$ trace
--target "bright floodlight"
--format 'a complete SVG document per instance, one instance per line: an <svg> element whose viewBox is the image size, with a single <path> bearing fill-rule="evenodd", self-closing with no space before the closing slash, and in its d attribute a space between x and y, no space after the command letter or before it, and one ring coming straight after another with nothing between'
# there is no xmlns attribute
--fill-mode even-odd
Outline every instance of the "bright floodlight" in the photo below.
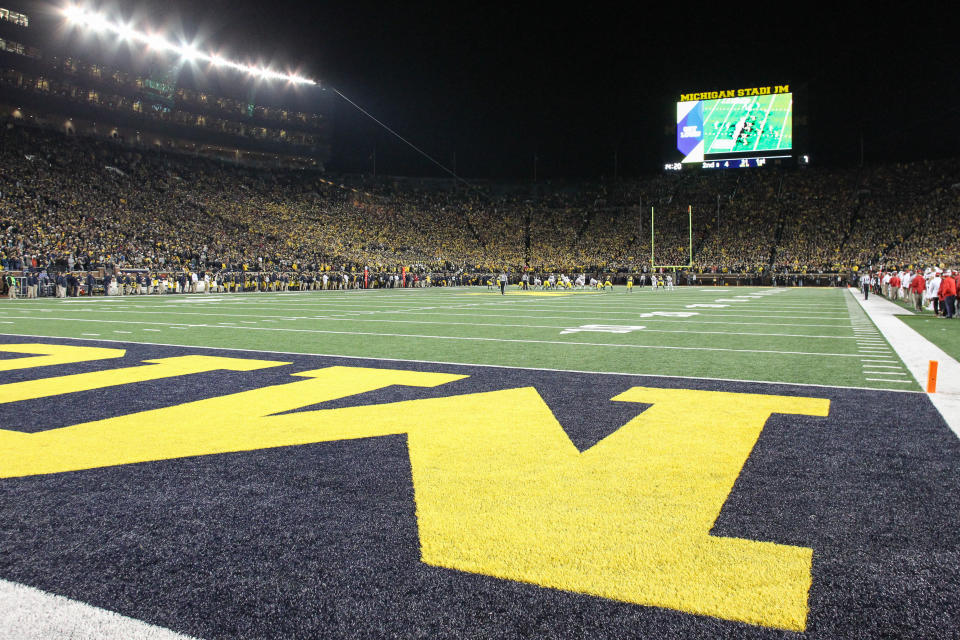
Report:
<svg viewBox="0 0 960 640"><path fill-rule="evenodd" d="M121 39L121 40L126 41L134 40L137 36L137 31L127 24L117 23L114 30Z"/></svg>
<svg viewBox="0 0 960 640"><path fill-rule="evenodd" d="M93 13L86 16L85 22L86 26L96 33L104 32L110 30L112 26L106 18L100 14Z"/></svg>
<svg viewBox="0 0 960 640"><path fill-rule="evenodd" d="M139 31L127 24L111 21L105 15L92 11L88 11L78 5L69 5L62 8L62 13L69 23L96 33L113 33L124 41L142 42L152 49L159 52L168 51L176 52L180 57L189 62L201 61L210 63L217 67L225 67L245 73L255 78L274 80L285 80L294 84L317 85L315 81L296 74L284 74L265 67L246 65L226 59L216 54L207 55L201 52L192 44L176 44L161 34Z"/></svg>
<svg viewBox="0 0 960 640"><path fill-rule="evenodd" d="M68 21L72 23L83 23L85 12L79 7L71 5L64 8L63 12Z"/></svg>
<svg viewBox="0 0 960 640"><path fill-rule="evenodd" d="M188 62L194 62L202 57L206 58L192 45L182 45L174 49L182 58Z"/></svg>

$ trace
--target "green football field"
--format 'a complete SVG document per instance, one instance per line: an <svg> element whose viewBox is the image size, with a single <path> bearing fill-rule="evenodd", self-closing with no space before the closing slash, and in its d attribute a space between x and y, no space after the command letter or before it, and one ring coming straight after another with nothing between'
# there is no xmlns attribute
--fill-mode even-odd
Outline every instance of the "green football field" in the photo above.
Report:
<svg viewBox="0 0 960 640"><path fill-rule="evenodd" d="M792 148L792 94L776 94L776 95L745 98L730 98L704 101L703 108L704 149L707 154L754 151L766 151Z"/></svg>
<svg viewBox="0 0 960 640"><path fill-rule="evenodd" d="M799 289L686 287L667 292L639 288L628 294L622 286L608 292L523 292L512 288L506 296L479 286L475 288L144 296L3 301L0 305L0 333L9 334L250 350L566 370L795 383L914 391L920 388L870 320L842 289Z"/></svg>
<svg viewBox="0 0 960 640"><path fill-rule="evenodd" d="M0 300L0 637L42 640L52 637L172 640L235 638L710 638L797 639L947 637L959 626L960 532L960 443L947 420L948 394L926 395L854 295L841 288L698 287L572 292L498 290L458 288ZM889 336L890 317L877 312L876 321Z"/></svg>

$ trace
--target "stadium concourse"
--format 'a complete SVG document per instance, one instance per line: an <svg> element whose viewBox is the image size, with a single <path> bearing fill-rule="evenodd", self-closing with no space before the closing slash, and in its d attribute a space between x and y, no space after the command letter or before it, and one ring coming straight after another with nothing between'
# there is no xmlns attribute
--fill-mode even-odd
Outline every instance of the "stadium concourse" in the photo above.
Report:
<svg viewBox="0 0 960 640"><path fill-rule="evenodd" d="M731 638L952 637L960 625L960 461L957 323L843 286L876 265L952 267L959 263L957 230L925 226L956 212L955 171L948 163L651 178L579 185L483 185L471 192L435 184L244 168L13 126L3 131L0 209L3 269L16 290L44 274L96 272L94 292L115 274L239 276L242 292L0 299L0 638L275 638L358 637ZM664 210L663 261L683 262L686 204L707 212L694 227L694 274L745 272L765 281L759 286L623 287L627 275L639 276L649 238L638 232L641 201ZM528 264L531 276L583 273L616 279L609 289L524 289L515 283ZM406 273L454 286L360 288L366 280ZM777 287L772 275L826 272L833 287ZM332 290L292 290L323 275L348 276L348 286ZM507 291L468 284L504 271L513 277ZM941 364L937 394L927 394L927 360Z"/></svg>

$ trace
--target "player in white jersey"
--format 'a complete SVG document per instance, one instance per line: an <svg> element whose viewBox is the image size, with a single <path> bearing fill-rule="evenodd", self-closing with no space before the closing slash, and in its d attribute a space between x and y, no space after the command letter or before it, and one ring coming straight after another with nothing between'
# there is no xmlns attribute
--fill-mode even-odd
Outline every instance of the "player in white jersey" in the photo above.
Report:
<svg viewBox="0 0 960 640"><path fill-rule="evenodd" d="M550 289L554 288L556 283L556 278L554 274L550 274L547 281L547 288Z"/></svg>
<svg viewBox="0 0 960 640"><path fill-rule="evenodd" d="M580 290L584 289L585 280L585 276L586 275L582 274L577 277L577 278L575 282L576 288Z"/></svg>
<svg viewBox="0 0 960 640"><path fill-rule="evenodd" d="M666 278L666 288L668 291L672 291L674 289L674 285L673 278L671 275L667 275Z"/></svg>

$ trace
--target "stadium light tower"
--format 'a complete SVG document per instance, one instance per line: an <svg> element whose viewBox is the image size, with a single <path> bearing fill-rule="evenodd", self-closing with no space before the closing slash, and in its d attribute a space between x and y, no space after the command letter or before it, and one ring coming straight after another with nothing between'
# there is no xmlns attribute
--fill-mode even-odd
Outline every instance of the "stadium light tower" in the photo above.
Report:
<svg viewBox="0 0 960 640"><path fill-rule="evenodd" d="M230 69L264 81L270 80L285 81L294 85L320 86L317 81L296 73L282 73L264 65L251 65L228 59L213 51L204 53L192 43L176 42L159 32L139 30L129 23L111 19L102 13L71 3L62 7L60 11L69 25L79 29L85 29L97 34L114 34L120 41L139 43L158 53L174 53L187 62L203 62L214 68ZM328 85L322 89L328 89L394 136L458 181L470 187L476 188L455 172L367 111L336 88Z"/></svg>
<svg viewBox="0 0 960 640"><path fill-rule="evenodd" d="M60 10L62 14L69 24L77 28L87 30L95 34L115 34L121 41L142 43L152 50L159 53L174 52L187 62L206 62L215 67L231 69L261 80L271 80L284 81L296 85L318 85L316 81L296 73L283 73L264 66L248 65L226 59L216 54L204 54L192 43L176 43L160 32L145 32L117 20L112 20L103 14L71 3Z"/></svg>

